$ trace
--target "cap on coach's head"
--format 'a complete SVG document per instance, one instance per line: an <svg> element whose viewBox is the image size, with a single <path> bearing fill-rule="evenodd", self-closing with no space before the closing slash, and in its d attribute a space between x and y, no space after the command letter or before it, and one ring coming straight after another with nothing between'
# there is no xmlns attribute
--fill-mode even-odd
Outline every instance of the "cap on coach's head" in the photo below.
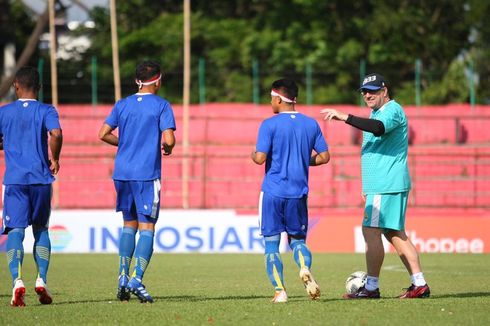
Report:
<svg viewBox="0 0 490 326"><path fill-rule="evenodd" d="M375 73L367 75L364 77L362 84L359 89L362 90L372 90L376 91L384 87L387 87L384 77L382 75Z"/></svg>

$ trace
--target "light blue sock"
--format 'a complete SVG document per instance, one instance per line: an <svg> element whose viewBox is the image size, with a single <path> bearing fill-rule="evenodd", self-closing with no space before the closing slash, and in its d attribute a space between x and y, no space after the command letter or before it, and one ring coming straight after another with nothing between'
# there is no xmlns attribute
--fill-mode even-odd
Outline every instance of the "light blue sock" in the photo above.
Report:
<svg viewBox="0 0 490 326"><path fill-rule="evenodd" d="M312 260L312 256L311 252L305 242L305 239L297 239L291 238L290 241L289 245L293 252L293 257L299 268L307 267L309 269L311 268Z"/></svg>
<svg viewBox="0 0 490 326"><path fill-rule="evenodd" d="M47 274L49 266L51 249L51 244L49 236L48 228L44 227L33 231L34 237L34 243L33 252L34 258L38 271L38 277L41 277L46 284L47 282Z"/></svg>
<svg viewBox="0 0 490 326"><path fill-rule="evenodd" d="M131 262L132 257L135 249L135 235L137 230L135 228L127 227L123 227L122 232L120 239L119 246L119 275L129 275L129 270Z"/></svg>
<svg viewBox="0 0 490 326"><path fill-rule="evenodd" d="M265 243L265 265L267 274L270 280L276 291L284 290L283 273L283 266L279 250L280 239L280 235L264 237Z"/></svg>
<svg viewBox="0 0 490 326"><path fill-rule="evenodd" d="M9 268L12 278L13 282L22 277L22 266L24 254L23 242L25 234L25 229L21 228L14 228L8 232L6 247L8 264Z"/></svg>
<svg viewBox="0 0 490 326"><path fill-rule="evenodd" d="M134 271L133 276L134 277L141 281L152 256L153 250L154 231L147 230L139 231L139 237L134 256L136 261L135 262L135 267Z"/></svg>

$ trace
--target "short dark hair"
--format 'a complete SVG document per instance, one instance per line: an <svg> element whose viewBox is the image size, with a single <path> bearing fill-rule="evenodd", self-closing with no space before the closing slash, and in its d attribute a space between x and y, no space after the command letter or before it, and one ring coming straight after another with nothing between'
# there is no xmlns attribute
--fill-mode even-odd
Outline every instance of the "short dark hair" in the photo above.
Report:
<svg viewBox="0 0 490 326"><path fill-rule="evenodd" d="M290 79L285 78L274 81L272 84L272 88L277 90L282 94L288 98L292 100L296 99L298 95L298 87L294 81Z"/></svg>
<svg viewBox="0 0 490 326"><path fill-rule="evenodd" d="M157 62L149 60L150 61L144 61L139 64L136 69L135 74L136 79L141 81L143 82L148 80L160 74L161 72L160 66Z"/></svg>
<svg viewBox="0 0 490 326"><path fill-rule="evenodd" d="M40 77L38 71L33 67L27 66L22 67L16 72L14 81L18 84L23 88L37 92L40 88Z"/></svg>

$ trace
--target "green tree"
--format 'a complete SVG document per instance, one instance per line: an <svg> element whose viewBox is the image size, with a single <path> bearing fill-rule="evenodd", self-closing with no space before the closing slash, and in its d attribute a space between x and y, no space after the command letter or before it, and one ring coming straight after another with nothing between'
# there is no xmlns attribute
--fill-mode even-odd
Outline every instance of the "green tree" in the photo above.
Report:
<svg viewBox="0 0 490 326"><path fill-rule="evenodd" d="M192 1L192 56L193 78L192 101L197 103L197 63L199 58L205 58L207 66L206 85L208 101L252 101L251 68L253 59L259 60L261 84L261 101L269 102L268 89L272 80L282 76L294 78L303 88L305 83L305 69L308 64L313 65L314 100L318 103L357 103L357 89L359 82L359 61L366 59L368 72L375 71L382 73L390 82L398 99L405 104L414 103L414 67L416 58L423 62L422 86L424 103L443 103L465 101L467 97L464 92L455 93L452 88L456 81L465 78L464 56L470 56L479 74L479 97L489 95L481 87L489 84L488 36L490 32L486 19L489 13L489 5L476 0L369 0L320 1L309 0L259 1L232 0L228 1ZM118 4L118 26L123 93L134 92L133 73L136 63L146 58L153 58L161 62L166 73L163 94L174 102L180 102L182 90L182 2L162 1L127 0ZM111 85L112 74L109 19L107 10L98 8L91 13L98 27L93 32L93 45L90 53L99 57L101 79ZM299 101L304 101L305 91L301 91Z"/></svg>

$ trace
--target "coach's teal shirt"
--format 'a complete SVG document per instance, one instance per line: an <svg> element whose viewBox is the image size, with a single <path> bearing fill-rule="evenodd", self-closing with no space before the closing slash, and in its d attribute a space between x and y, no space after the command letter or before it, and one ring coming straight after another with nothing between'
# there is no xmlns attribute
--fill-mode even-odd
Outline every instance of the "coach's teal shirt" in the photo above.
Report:
<svg viewBox="0 0 490 326"><path fill-rule="evenodd" d="M369 132L363 132L362 157L362 186L364 194L370 194L393 193L409 191L411 188L411 182L407 164L408 146L408 122L402 107L395 101L391 100L379 109L371 112L370 118L383 122L385 130L384 134L378 137Z"/></svg>

